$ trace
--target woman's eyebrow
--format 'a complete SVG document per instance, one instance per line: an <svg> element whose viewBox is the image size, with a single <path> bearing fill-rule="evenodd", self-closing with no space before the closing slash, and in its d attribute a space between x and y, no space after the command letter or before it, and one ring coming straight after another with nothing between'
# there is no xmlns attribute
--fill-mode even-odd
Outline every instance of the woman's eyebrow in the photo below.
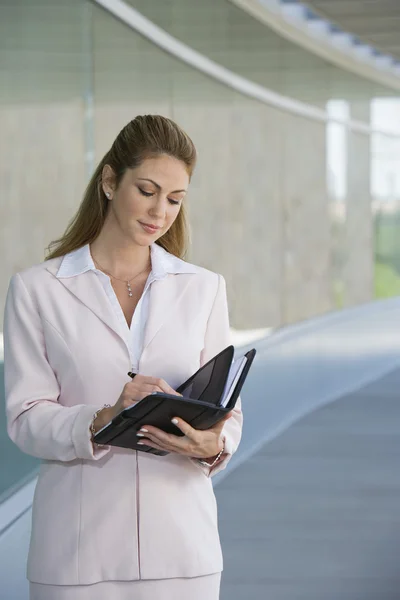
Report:
<svg viewBox="0 0 400 600"><path fill-rule="evenodd" d="M153 180L152 179L142 178L137 178L140 180L151 182L157 189L161 191L161 186ZM185 194L187 190L183 189L181 190L176 190L170 193L176 193L185 192Z"/></svg>

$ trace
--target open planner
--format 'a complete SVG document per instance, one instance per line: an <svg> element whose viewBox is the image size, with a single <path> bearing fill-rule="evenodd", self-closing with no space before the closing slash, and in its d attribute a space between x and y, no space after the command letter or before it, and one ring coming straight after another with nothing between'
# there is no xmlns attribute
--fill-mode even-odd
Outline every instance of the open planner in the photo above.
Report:
<svg viewBox="0 0 400 600"><path fill-rule="evenodd" d="M213 426L234 408L256 353L255 349L248 351L244 355L233 360L234 352L234 347L230 345L205 364L176 390L181 396L166 394L161 392L151 394L121 412L108 424L96 433L93 442L104 445L111 445L133 449L162 456L169 453L136 443L141 440L136 435L142 426L151 425L179 436L184 434L170 421L175 417L179 417L190 424L193 428L204 430Z"/></svg>

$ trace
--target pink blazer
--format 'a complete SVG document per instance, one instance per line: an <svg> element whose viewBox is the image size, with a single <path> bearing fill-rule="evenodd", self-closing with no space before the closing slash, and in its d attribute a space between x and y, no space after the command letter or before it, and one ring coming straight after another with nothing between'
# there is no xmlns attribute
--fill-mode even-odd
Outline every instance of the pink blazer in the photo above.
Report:
<svg viewBox="0 0 400 600"><path fill-rule="evenodd" d="M128 380L129 354L115 315L97 275L91 271L69 278L55 278L62 259L54 259L13 275L6 303L4 330L6 403L9 435L22 451L43 459L34 499L32 531L28 563L28 579L37 583L62 585L89 584L106 580L131 580L198 576L222 571L222 559L217 526L216 502L209 473L194 460L175 454L159 457L124 449L92 446L88 429L94 412L105 403L114 404ZM198 267L196 273L172 275L153 283L150 292L150 309L139 367L140 374L162 377L174 388L230 342L225 282L221 276ZM240 402L224 428L228 457L211 474L224 468L240 442L242 419Z"/></svg>

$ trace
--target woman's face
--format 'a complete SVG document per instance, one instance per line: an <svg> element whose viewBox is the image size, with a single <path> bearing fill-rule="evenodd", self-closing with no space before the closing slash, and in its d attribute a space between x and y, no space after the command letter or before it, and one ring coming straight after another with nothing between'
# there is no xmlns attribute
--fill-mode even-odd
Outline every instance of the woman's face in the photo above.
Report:
<svg viewBox="0 0 400 600"><path fill-rule="evenodd" d="M117 190L112 188L112 170L106 165L103 171L103 188L105 193L110 192L109 209L106 220L111 220L127 238L142 246L150 244L162 236L172 225L178 214L189 184L189 177L184 163L170 156L164 155L158 157L146 159L139 167L127 170L124 175Z"/></svg>

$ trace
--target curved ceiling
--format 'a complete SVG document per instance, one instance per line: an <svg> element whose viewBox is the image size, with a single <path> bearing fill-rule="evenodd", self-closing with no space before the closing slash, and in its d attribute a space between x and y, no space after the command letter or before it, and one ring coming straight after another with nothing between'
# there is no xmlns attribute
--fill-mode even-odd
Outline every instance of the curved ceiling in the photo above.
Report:
<svg viewBox="0 0 400 600"><path fill-rule="evenodd" d="M114 0L117 5L126 3L178 40L215 62L233 72L277 93L323 108L330 99L363 100L377 96L391 97L400 91L400 78L364 60L356 60L335 47L326 43L324 49L319 34L311 36L308 31L300 32L302 36L301 44L294 35L284 35L281 30L283 25L298 34L297 20L293 23L268 7L274 6L279 7L280 0L184 0L165 0L161 3L147 0L126 0L122 3ZM275 15L282 27L269 23ZM333 61L332 54L340 56L341 60ZM348 68L349 63L353 63L353 69Z"/></svg>
<svg viewBox="0 0 400 600"><path fill-rule="evenodd" d="M358 37L362 42L371 46L384 54L393 56L396 60L400 60L400 0L306 0L303 4L307 5L314 13L336 25L341 29Z"/></svg>
<svg viewBox="0 0 400 600"><path fill-rule="evenodd" d="M400 90L400 62L394 56L380 52L374 47L366 43L358 37L329 19L322 16L312 6L313 0L308 3L301 0L229 0L270 28L274 29L278 34L331 63L357 76L388 85L394 90ZM349 0L330 0L336 3L341 4ZM367 2L372 1L376 4L378 0L357 0ZM314 0L318 2L325 2L329 0Z"/></svg>

